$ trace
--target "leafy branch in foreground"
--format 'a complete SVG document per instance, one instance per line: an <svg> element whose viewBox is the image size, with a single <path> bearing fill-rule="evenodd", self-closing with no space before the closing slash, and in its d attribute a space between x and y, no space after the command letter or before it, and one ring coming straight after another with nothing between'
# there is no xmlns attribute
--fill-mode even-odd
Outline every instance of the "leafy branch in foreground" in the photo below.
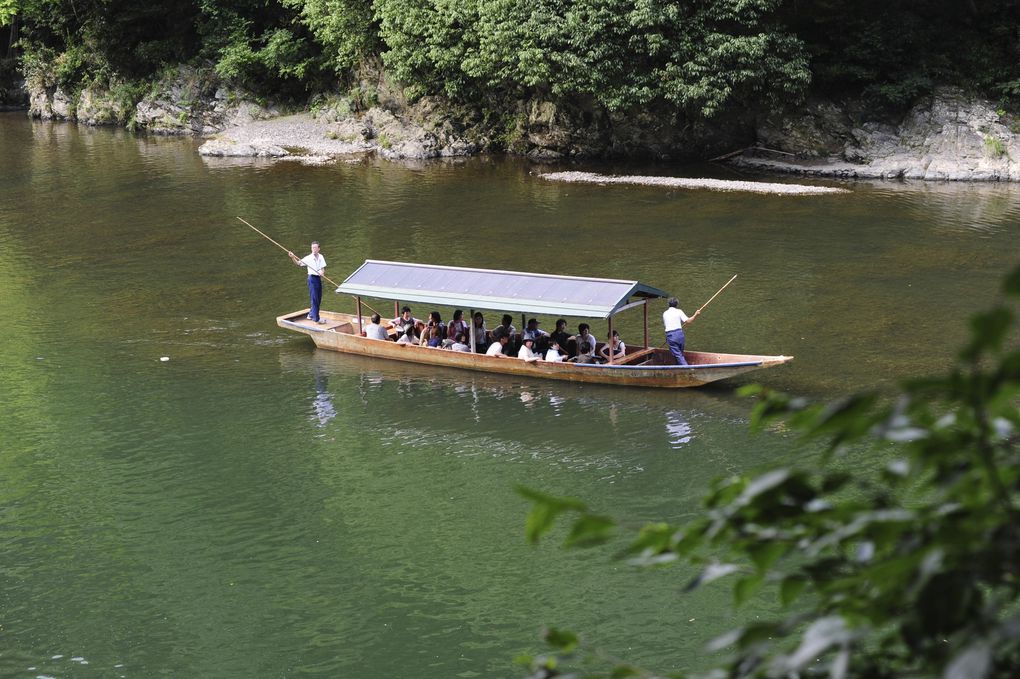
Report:
<svg viewBox="0 0 1020 679"><path fill-rule="evenodd" d="M971 338L946 376L909 381L895 400L864 393L826 406L813 405L755 386L742 390L758 398L751 417L755 429L783 420L806 439L826 442L822 463L813 469L778 468L755 477L734 477L716 481L705 498L702 516L685 525L648 524L635 535L626 551L635 564L654 565L680 561L696 566L700 573L686 586L689 591L726 577L738 607L768 583L779 594L773 618L733 629L708 644L711 651L727 651L709 677L940 677L964 679L1017 675L1020 668L1020 360L1007 301L971 319ZM593 513L582 501L520 490L533 504L527 523L528 539L537 542L563 514L572 518L568 545L604 544L618 527L615 520ZM558 629L546 637L554 652L531 662L532 677L566 676L561 668L585 649L575 634ZM867 442L888 462L879 468L840 472L826 468L850 443L858 450ZM602 677L653 676L624 663L611 662ZM1020 298L1019 267L1005 281L1006 297Z"/></svg>

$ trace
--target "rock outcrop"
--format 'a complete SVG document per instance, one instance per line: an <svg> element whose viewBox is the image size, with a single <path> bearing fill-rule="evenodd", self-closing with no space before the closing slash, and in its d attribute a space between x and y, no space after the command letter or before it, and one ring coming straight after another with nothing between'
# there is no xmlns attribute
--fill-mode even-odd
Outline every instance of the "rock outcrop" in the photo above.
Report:
<svg viewBox="0 0 1020 679"><path fill-rule="evenodd" d="M28 80L29 115L38 119L75 121L88 125L123 125L157 134L184 135L206 135L215 133L228 126L279 116L279 109L259 105L239 91L228 88L210 74L191 67L183 66L171 71L141 94L126 83L114 80L106 84L91 84L73 97L42 74Z"/></svg>
<svg viewBox="0 0 1020 679"><path fill-rule="evenodd" d="M888 178L975 181L1020 181L1020 120L995 109L991 102L966 97L958 90L942 90L913 107L902 119L897 121L867 120L860 115L831 104L817 104L807 107L801 115L768 120L758 127L758 145L771 151L752 150L732 161L743 166L808 175L856 178Z"/></svg>

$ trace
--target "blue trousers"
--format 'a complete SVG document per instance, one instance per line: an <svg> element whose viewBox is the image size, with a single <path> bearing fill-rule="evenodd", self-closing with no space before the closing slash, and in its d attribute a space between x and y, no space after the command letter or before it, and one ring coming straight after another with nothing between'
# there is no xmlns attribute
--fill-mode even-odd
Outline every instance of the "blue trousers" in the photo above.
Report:
<svg viewBox="0 0 1020 679"><path fill-rule="evenodd" d="M685 344L685 336L682 329L676 329L666 333L668 347L675 358L678 365L688 365L683 353Z"/></svg>
<svg viewBox="0 0 1020 679"><path fill-rule="evenodd" d="M308 286L310 298L310 304L311 308L309 314L312 320L316 321L320 320L319 311L322 295L322 286L321 277L316 275L308 275Z"/></svg>

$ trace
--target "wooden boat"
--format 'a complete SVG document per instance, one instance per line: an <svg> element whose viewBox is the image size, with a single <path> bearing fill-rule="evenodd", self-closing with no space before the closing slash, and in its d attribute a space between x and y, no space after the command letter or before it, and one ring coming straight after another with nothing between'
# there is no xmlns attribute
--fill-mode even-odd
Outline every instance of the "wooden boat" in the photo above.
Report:
<svg viewBox="0 0 1020 679"><path fill-rule="evenodd" d="M318 348L385 359L497 373L590 383L668 388L692 387L789 362L793 357L684 351L688 366L677 365L669 349L648 346L648 301L668 296L665 292L634 281L570 277L368 260L337 288L337 292L354 295L357 308L354 314L320 310L320 324L307 319L308 308L277 317L279 327L309 335ZM644 345L627 345L626 353L602 364L535 362L395 343L396 331L391 331L391 341L365 338L361 330L370 320L362 314L362 296L394 300L397 309L403 301L470 308L469 320L476 309L519 311L545 315L605 318L612 333L612 317L624 309L642 307L644 312Z"/></svg>

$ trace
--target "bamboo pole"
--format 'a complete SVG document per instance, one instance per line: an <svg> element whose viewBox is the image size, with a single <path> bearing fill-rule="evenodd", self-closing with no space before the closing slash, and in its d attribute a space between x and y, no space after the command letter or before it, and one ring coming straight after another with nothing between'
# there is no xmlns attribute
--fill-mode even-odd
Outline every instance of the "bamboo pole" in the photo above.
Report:
<svg viewBox="0 0 1020 679"><path fill-rule="evenodd" d="M291 255L292 251L282 245L260 230L239 216L236 218L248 226L288 254ZM337 283L328 278L322 271L315 272L335 287L339 287Z"/></svg>
<svg viewBox="0 0 1020 679"><path fill-rule="evenodd" d="M706 307L727 287L736 279L737 275L736 274L721 288L704 304L696 310L695 315L699 313Z"/></svg>

